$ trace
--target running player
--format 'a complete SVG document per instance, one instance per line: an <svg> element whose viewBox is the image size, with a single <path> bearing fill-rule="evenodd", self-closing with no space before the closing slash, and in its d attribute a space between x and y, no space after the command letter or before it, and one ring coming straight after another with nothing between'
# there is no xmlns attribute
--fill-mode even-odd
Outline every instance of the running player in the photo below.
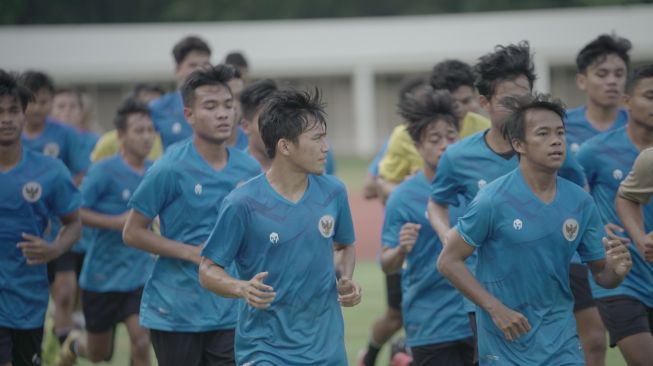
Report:
<svg viewBox="0 0 653 366"><path fill-rule="evenodd" d="M626 126L591 138L582 145L576 156L586 173L591 193L597 204L605 224L613 224L619 226L627 223L619 220L614 205L620 183L628 174L641 150L653 146L653 66L648 65L635 70L628 80L624 99L629 118ZM653 306L653 266L646 261L645 254L638 250L637 240L634 245L627 246L633 259L633 268L620 287L613 290L606 290L593 285L592 290L601 316L610 336L610 347L618 346L627 363L631 365L649 364L653 358L653 339L650 322ZM647 232L653 229L653 205L644 205L643 224ZM630 239L640 240L642 236L632 235Z"/></svg>
<svg viewBox="0 0 653 366"><path fill-rule="evenodd" d="M355 306L361 299L360 287L352 280L355 263L354 231L345 186L335 176L323 175L328 147L326 140L326 123L319 95L288 90L275 93L267 102L259 118L261 135L272 162L270 169L232 192L224 201L215 227L203 251L200 278L202 285L221 296L245 299L239 306L238 331L236 335L236 357L238 365L347 365L344 341L344 327L340 306ZM239 276L226 271L234 262Z"/></svg>
<svg viewBox="0 0 653 366"><path fill-rule="evenodd" d="M405 180L391 193L386 205L382 239L384 248L381 259L384 272L393 273L402 270L402 288L403 296L402 311L406 333L406 344L410 347L414 366L439 365L472 365L474 357L472 331L461 294L437 271L434 265L443 246L429 224L426 210L430 189L430 183L435 176L439 158L449 144L458 140L458 119L454 112L454 98L446 91L442 90L410 97L399 105L399 111L405 121L407 130L424 162L424 169ZM452 209L451 214L457 217L457 212Z"/></svg>
<svg viewBox="0 0 653 366"><path fill-rule="evenodd" d="M218 365L233 364L233 342L237 316L235 300L221 298L200 287L198 279L198 267L200 260L200 248L211 233L223 198L236 186L260 173L260 166L242 151L226 146L234 121L233 99L227 83L233 76L233 68L221 65L214 68L193 72L180 87L185 107L184 112L193 129L193 137L170 148L150 169L128 203L131 209L122 235L126 244L159 255L152 273L145 286L140 307L140 325L151 330L151 340L160 366L192 365ZM156 215L160 218L161 237L148 229Z"/></svg>
<svg viewBox="0 0 653 366"><path fill-rule="evenodd" d="M26 110L33 96L29 90L18 84L14 76L0 69L0 188L0 217L3 223L0 227L0 243L3 253L0 257L0 291L2 299L0 303L0 366L39 365L44 322L48 303L48 276L45 264L67 252L80 237L81 227L78 209L81 203L80 195L74 185L69 171L61 162L24 147L21 138ZM44 238L51 217L59 217L61 226L56 237L50 240Z"/></svg>
<svg viewBox="0 0 653 366"><path fill-rule="evenodd" d="M479 359L481 365L585 365L573 315L573 300L569 280L569 266L572 256L577 252L590 268L598 284L612 288L618 286L632 265L629 252L622 241L605 239L600 215L591 196L577 185L556 175L566 156L565 130L563 121L564 109L560 103L543 96L525 96L504 99L506 111L512 114L503 122L502 133L520 158L518 168L490 183L478 193L454 229L448 231L446 244L438 260L438 269L467 297L477 305ZM475 274L469 271L464 262L477 249L478 254Z"/></svg>
<svg viewBox="0 0 653 366"><path fill-rule="evenodd" d="M120 153L92 165L80 188L84 202L81 214L84 225L95 228L92 233L80 279L80 286L83 290L82 302L86 323L86 334L72 331L62 346L60 366L71 366L78 356L97 362L108 360L112 355L115 326L118 322L125 322L130 338L132 366L149 365L149 333L137 323L143 285L151 270L152 260L149 254L125 245L121 234L128 211L127 202L140 183L145 172L151 164L146 159L152 147L155 134L147 105L128 99L118 109L114 122L121 145Z"/></svg>

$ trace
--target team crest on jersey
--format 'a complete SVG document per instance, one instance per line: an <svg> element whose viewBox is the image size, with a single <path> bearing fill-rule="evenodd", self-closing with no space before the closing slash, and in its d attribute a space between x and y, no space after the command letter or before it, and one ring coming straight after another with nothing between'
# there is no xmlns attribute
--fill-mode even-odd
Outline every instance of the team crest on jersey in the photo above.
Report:
<svg viewBox="0 0 653 366"><path fill-rule="evenodd" d="M171 129L174 134L179 134L181 132L182 128L182 126L180 122L174 122Z"/></svg>
<svg viewBox="0 0 653 366"><path fill-rule="evenodd" d="M571 242L575 240L577 236L579 231L579 227L578 223L575 219L571 218L573 219L567 219L563 224L562 230L564 238L567 240Z"/></svg>
<svg viewBox="0 0 653 366"><path fill-rule="evenodd" d="M319 221L318 228L321 234L324 238L329 238L333 235L335 223L335 221L333 217L329 215L325 215L321 217Z"/></svg>
<svg viewBox="0 0 653 366"><path fill-rule="evenodd" d="M515 219L513 222L513 228L516 230L522 230L523 226L523 224L522 220L518 219Z"/></svg>
<svg viewBox="0 0 653 366"><path fill-rule="evenodd" d="M580 147L581 146L577 143L572 143L570 146L570 148L571 152L576 153L577 153Z"/></svg>
<svg viewBox="0 0 653 366"><path fill-rule="evenodd" d="M483 179L480 179L478 182L478 188L480 189L484 188L487 184L487 181Z"/></svg>
<svg viewBox="0 0 653 366"><path fill-rule="evenodd" d="M623 177L623 172L619 169L615 169L613 172L613 178L616 180L621 180Z"/></svg>
<svg viewBox="0 0 653 366"><path fill-rule="evenodd" d="M45 145L43 150L43 154L51 157L56 158L58 157L60 152L60 148L58 144L54 142L50 142Z"/></svg>
<svg viewBox="0 0 653 366"><path fill-rule="evenodd" d="M22 194L24 199L28 202L33 203L37 201L41 198L42 192L42 186L37 182L32 181L25 184L22 189Z"/></svg>
<svg viewBox="0 0 653 366"><path fill-rule="evenodd" d="M202 193L202 189L203 191L202 185L198 183L199 184L196 184L194 188L194 193L197 195L201 195Z"/></svg>
<svg viewBox="0 0 653 366"><path fill-rule="evenodd" d="M274 232L271 232L269 236L269 240L272 245L274 245L278 244L279 240L279 236L278 233Z"/></svg>
<svg viewBox="0 0 653 366"><path fill-rule="evenodd" d="M129 200L131 193L129 189L124 189L122 193L122 199L125 201Z"/></svg>

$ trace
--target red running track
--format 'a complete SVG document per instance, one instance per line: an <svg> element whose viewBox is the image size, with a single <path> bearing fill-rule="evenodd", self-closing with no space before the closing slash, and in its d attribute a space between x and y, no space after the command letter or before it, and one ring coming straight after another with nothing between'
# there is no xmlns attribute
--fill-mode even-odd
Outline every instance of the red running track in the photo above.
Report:
<svg viewBox="0 0 653 366"><path fill-rule="evenodd" d="M349 200L353 218L356 236L357 260L375 260L381 248L380 240L384 211L383 205L377 200L365 200L360 193L350 193Z"/></svg>

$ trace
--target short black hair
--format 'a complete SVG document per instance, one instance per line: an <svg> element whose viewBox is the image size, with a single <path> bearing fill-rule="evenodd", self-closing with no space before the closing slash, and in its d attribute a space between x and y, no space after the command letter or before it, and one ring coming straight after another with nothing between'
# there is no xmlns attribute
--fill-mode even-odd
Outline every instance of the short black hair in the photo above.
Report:
<svg viewBox="0 0 653 366"><path fill-rule="evenodd" d="M121 104L118 108L116 115L114 119L114 125L116 129L121 132L127 131L128 127L128 117L133 114L143 114L149 116L152 114L148 106L144 103L139 101L134 98L126 98Z"/></svg>
<svg viewBox="0 0 653 366"><path fill-rule="evenodd" d="M443 120L458 130L458 120L455 116L454 111L454 100L450 93L446 90L432 90L429 86L429 91L410 96L398 105L398 112L406 122L406 129L415 143L420 142L423 132L429 124L437 120Z"/></svg>
<svg viewBox="0 0 653 366"><path fill-rule="evenodd" d="M519 97L509 97L502 99L501 104L510 111L510 115L506 119L502 127L502 134L504 138L512 144L512 140L516 139L520 141L525 141L525 132L526 116L530 110L541 109L552 111L560 117L564 127L565 105L558 99L554 99L549 94L536 93L524 95Z"/></svg>
<svg viewBox="0 0 653 366"><path fill-rule="evenodd" d="M598 37L582 48L576 58L576 64L579 73L585 73L588 67L596 63L603 62L608 55L613 54L622 59L628 68L630 59L628 53L632 47L631 43L628 39L620 37L615 34L603 34Z"/></svg>
<svg viewBox="0 0 653 366"><path fill-rule="evenodd" d="M49 93L54 94L55 90L54 82L52 80L50 76L43 72L33 70L29 70L20 75L19 79L19 83L20 83L34 94L38 92L43 89L46 89Z"/></svg>
<svg viewBox="0 0 653 366"><path fill-rule="evenodd" d="M235 52L230 52L225 58L224 64L228 64L233 65L237 67L242 67L246 68L248 67L248 63L245 57L242 53L238 51L233 51Z"/></svg>
<svg viewBox="0 0 653 366"><path fill-rule="evenodd" d="M639 82L643 79L649 78L653 78L653 64L646 64L648 65L643 65L636 68L629 73L628 78L626 84L626 94L631 94Z"/></svg>
<svg viewBox="0 0 653 366"><path fill-rule="evenodd" d="M187 56L190 53L194 51L202 52L211 55L211 49L205 41L199 37L194 35L192 36L188 36L176 43L172 51L173 56L177 65L181 64Z"/></svg>
<svg viewBox="0 0 653 366"><path fill-rule="evenodd" d="M471 66L459 60L446 60L439 63L434 66L430 77L430 84L434 90L438 90L443 89L453 93L462 86L468 86L473 89L475 88L474 83L475 79L473 70Z"/></svg>
<svg viewBox="0 0 653 366"><path fill-rule="evenodd" d="M240 96L240 101L242 109L243 117L249 121L251 121L259 107L264 103L267 98L279 89L276 82L271 79L263 79L250 85L243 90Z"/></svg>
<svg viewBox="0 0 653 366"><path fill-rule="evenodd" d="M399 89L398 93L399 99L400 104L405 98L413 93L420 88L426 85L428 81L426 77L422 75L416 76L410 76L404 77L401 81L399 85Z"/></svg>
<svg viewBox="0 0 653 366"><path fill-rule="evenodd" d="M10 96L16 99L20 103L23 113L25 111L29 102L33 100L33 93L18 82L18 75L14 73L10 73L0 68L0 96Z"/></svg>
<svg viewBox="0 0 653 366"><path fill-rule="evenodd" d="M205 70L196 70L189 75L183 83L180 89L184 106L190 108L194 102L196 89L202 86L211 85L223 86L231 93L228 83L234 77L235 69L233 66L229 65L220 64Z"/></svg>
<svg viewBox="0 0 653 366"><path fill-rule="evenodd" d="M528 79L531 90L536 79L535 70L530 50L530 46L527 41L523 41L517 44L512 44L505 46L497 45L493 52L487 54L479 58L479 62L475 65L474 70L476 74L476 87L479 93L490 100L496 90L496 86L501 82L514 80L523 75Z"/></svg>
<svg viewBox="0 0 653 366"><path fill-rule="evenodd" d="M326 121L324 107L319 90L316 88L313 92L291 89L279 90L268 97L263 107L259 120L259 130L267 152L270 159L274 159L276 152L276 147L279 140L286 139L296 143L300 135L311 128L315 125L319 125L323 126L326 132Z"/></svg>

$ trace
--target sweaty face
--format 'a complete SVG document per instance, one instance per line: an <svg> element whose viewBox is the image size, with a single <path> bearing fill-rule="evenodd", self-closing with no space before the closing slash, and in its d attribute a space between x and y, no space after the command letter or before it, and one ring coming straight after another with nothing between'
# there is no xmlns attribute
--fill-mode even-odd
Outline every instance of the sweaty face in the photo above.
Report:
<svg viewBox="0 0 653 366"><path fill-rule="evenodd" d="M82 108L80 100L77 96L72 93L58 93L53 99L51 116L58 121L77 127L81 126L82 116Z"/></svg>
<svg viewBox="0 0 653 366"><path fill-rule="evenodd" d="M577 84L580 89L587 93L588 98L594 103L603 107L614 107L619 106L625 85L627 72L626 64L620 57L615 54L608 54L605 59L588 66L585 73L577 75Z"/></svg>
<svg viewBox="0 0 653 366"><path fill-rule="evenodd" d="M185 108L184 112L196 135L201 138L211 142L220 144L226 141L230 138L234 124L235 113L232 94L226 86L218 85L205 85L198 87L195 91L195 96L192 108Z"/></svg>
<svg viewBox="0 0 653 366"><path fill-rule="evenodd" d="M630 94L626 98L626 104L630 118L633 122L649 128L653 128L653 78L646 78L639 80Z"/></svg>
<svg viewBox="0 0 653 366"><path fill-rule="evenodd" d="M211 67L210 60L210 55L204 52L200 51L190 51L186 56L181 63L177 64L175 71L175 77L179 85L193 72L198 70L205 69Z"/></svg>
<svg viewBox="0 0 653 366"><path fill-rule="evenodd" d="M326 141L326 134L325 127L320 123L316 122L307 130L300 134L296 143L289 142L289 158L301 172L320 175L324 173L327 154L329 147Z"/></svg>
<svg viewBox="0 0 653 366"><path fill-rule="evenodd" d="M447 146L457 141L458 137L458 131L450 124L443 120L435 120L428 124L423 132L419 143L416 144L417 150L425 162L427 164L433 168L437 167L440 158L444 152Z"/></svg>
<svg viewBox="0 0 653 366"><path fill-rule="evenodd" d="M513 145L516 151L521 155L521 159L528 161L529 164L551 171L558 170L562 165L565 159L566 154L565 131L562 120L555 112L544 109L533 109L526 113L525 133L525 141L521 142L513 139Z"/></svg>
<svg viewBox="0 0 653 366"><path fill-rule="evenodd" d="M8 95L0 96L0 145L5 146L13 144L20 140L24 119L25 118L18 98Z"/></svg>
<svg viewBox="0 0 653 366"><path fill-rule="evenodd" d="M127 129L123 132L119 132L119 137L121 141L123 148L133 154L142 159L145 159L149 154L153 145L155 137L155 132L151 118L148 115L140 113L129 114L127 118Z"/></svg>
<svg viewBox="0 0 653 366"><path fill-rule="evenodd" d="M463 119L466 114L470 112L475 112L478 107L478 103L476 95L473 88L469 86L462 86L457 89L451 94L454 100L454 107L456 116L459 120Z"/></svg>
<svg viewBox="0 0 653 366"><path fill-rule="evenodd" d="M489 115L493 125L499 127L503 125L503 121L512 113L504 107L502 103L503 100L508 97L520 97L531 93L531 86L526 76L522 75L513 80L508 80L500 82L495 86L494 94L488 102L486 98L484 107Z"/></svg>
<svg viewBox="0 0 653 366"><path fill-rule="evenodd" d="M50 114L52 106L52 102L53 96L51 92L44 88L42 88L36 92L34 96L34 100L29 103L25 112L25 119L26 123L32 126L40 126L45 123L46 117Z"/></svg>

